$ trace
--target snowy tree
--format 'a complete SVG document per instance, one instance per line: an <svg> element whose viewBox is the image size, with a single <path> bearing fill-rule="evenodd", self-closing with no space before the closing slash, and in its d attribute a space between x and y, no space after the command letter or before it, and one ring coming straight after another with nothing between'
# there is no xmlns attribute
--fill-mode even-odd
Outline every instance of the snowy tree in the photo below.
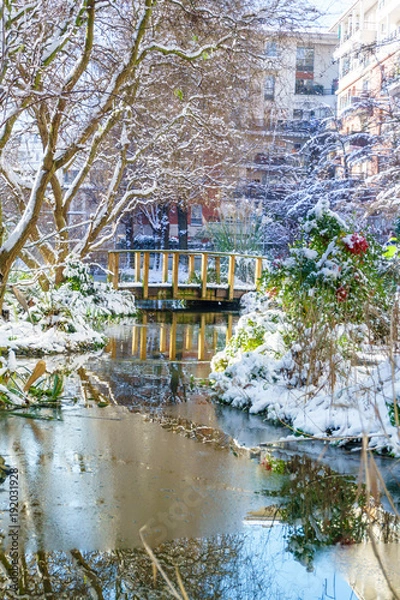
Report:
<svg viewBox="0 0 400 600"><path fill-rule="evenodd" d="M322 120L318 125L310 138L292 159L296 166L292 169L291 178L282 189L281 195L269 201L266 213L271 221L267 225L275 235L271 242L275 249L275 253L286 253L288 244L292 243L299 230L299 226L309 210L313 208L319 201L328 201L338 213L351 219L365 220L365 209L375 196L375 187L360 174L359 166L366 163L371 164L376 160L376 146L378 138L366 128L360 130L345 132L343 125L343 120L332 117Z"/></svg>
<svg viewBox="0 0 400 600"><path fill-rule="evenodd" d="M20 254L31 267L38 264L38 256L48 264L60 265L71 250L68 213L83 185L91 185L90 176L107 166L97 205L77 243L71 247L81 257L99 244L99 238L107 226L114 223L134 199L148 195L155 187L157 173L137 173L128 181L123 194L117 194L127 165L137 161L155 137L160 137L186 116L187 104L170 107L170 119L149 120L151 114L148 79L153 89L161 70L177 60L192 62L228 42L233 37L226 27L211 41L189 41L184 48L179 45L171 33L170 22L174 17L200 19L207 15L210 23L221 20L206 8L191 8L178 3L147 0L131 3L85 1L79 2L38 2L28 5L15 1L3 3L1 18L3 54L1 75L2 95L2 127L0 136L1 168L5 191L13 212L16 208L21 217L7 233L3 230L3 242L0 252L0 270L4 283L15 258ZM53 217L47 238L40 226L39 215L44 203ZM65 170L74 174L69 186L64 185ZM29 237L35 244L36 255L25 244ZM21 143L27 139L29 152L24 152ZM30 161L30 150L36 154ZM142 127L139 135L135 134L138 127Z"/></svg>
<svg viewBox="0 0 400 600"><path fill-rule="evenodd" d="M182 126L190 125L193 137L206 126L201 112L208 106L210 115L216 102L227 107L234 91L217 84L222 72L236 69L249 49L250 33L260 21L260 15L247 0L226 0L216 8L213 1L177 0L100 0L63 1L35 0L28 4L18 0L6 0L2 5L0 13L2 53L0 77L1 95L0 162L3 200L0 255L1 293L3 297L9 272L16 258L21 257L31 269L46 265L56 271L56 281L61 281L63 264L70 252L82 258L112 238L116 224L142 198L153 199L169 158L170 149L180 142ZM265 19L290 23L296 18L293 0L278 0L261 12ZM71 223L71 214L82 199L82 193L93 200L92 211L83 222ZM205 76L213 71L215 85L210 87L211 78ZM187 152L194 151L189 140ZM191 82L185 87L185 78Z"/></svg>
<svg viewBox="0 0 400 600"><path fill-rule="evenodd" d="M387 95L373 101L371 109L371 125L378 132L375 137L374 151L375 155L375 168L369 175L365 183L375 190L375 194L367 209L367 215L382 215L387 223L399 217L400 213L400 98Z"/></svg>

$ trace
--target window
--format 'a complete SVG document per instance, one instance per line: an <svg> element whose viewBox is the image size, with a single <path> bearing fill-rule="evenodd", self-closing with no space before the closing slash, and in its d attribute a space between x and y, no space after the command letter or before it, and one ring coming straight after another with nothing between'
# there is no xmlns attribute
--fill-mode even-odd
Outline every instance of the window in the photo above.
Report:
<svg viewBox="0 0 400 600"><path fill-rule="evenodd" d="M293 112L293 119L298 120L304 119L303 118L303 110L301 109L294 109Z"/></svg>
<svg viewBox="0 0 400 600"><path fill-rule="evenodd" d="M191 225L194 226L202 226L203 222L202 217L202 206L200 205L193 205L191 208Z"/></svg>
<svg viewBox="0 0 400 600"><path fill-rule="evenodd" d="M79 171L78 169L68 169L64 174L64 183L67 184L71 184L77 175L78 175Z"/></svg>
<svg viewBox="0 0 400 600"><path fill-rule="evenodd" d="M274 99L275 93L275 76L271 75L267 75L265 79L264 84L264 98L265 100L269 100Z"/></svg>
<svg viewBox="0 0 400 600"><path fill-rule="evenodd" d="M304 73L314 73L314 48L299 47L297 48L296 63L296 71L300 71Z"/></svg>
<svg viewBox="0 0 400 600"><path fill-rule="evenodd" d="M278 49L277 42L275 41L269 41L266 43L265 50L265 56L272 58L274 58L278 56Z"/></svg>

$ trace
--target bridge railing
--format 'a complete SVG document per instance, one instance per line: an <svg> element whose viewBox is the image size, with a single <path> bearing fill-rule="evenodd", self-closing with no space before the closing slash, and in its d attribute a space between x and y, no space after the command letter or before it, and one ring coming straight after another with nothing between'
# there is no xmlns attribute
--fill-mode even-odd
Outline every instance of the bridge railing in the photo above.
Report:
<svg viewBox="0 0 400 600"><path fill-rule="evenodd" d="M247 286L254 289L262 273L265 257L243 254L232 254L219 252L187 250L116 250L108 252L108 278L114 288L125 287L142 287L144 299L149 297L149 285L163 285L172 287L173 297L179 297L178 290L183 285L201 287L201 298L207 298L207 289L218 286L228 288L228 299L233 300L235 287ZM125 265L122 265L121 257L125 257Z"/></svg>

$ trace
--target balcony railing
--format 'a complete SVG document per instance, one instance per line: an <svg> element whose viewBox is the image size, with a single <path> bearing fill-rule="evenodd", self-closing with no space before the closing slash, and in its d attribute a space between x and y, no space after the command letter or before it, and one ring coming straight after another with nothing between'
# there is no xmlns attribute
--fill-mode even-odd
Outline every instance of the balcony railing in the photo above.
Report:
<svg viewBox="0 0 400 600"><path fill-rule="evenodd" d="M325 88L320 84L307 85L296 83L295 88L295 95L316 95L320 96L335 95L335 88L333 85L329 88Z"/></svg>

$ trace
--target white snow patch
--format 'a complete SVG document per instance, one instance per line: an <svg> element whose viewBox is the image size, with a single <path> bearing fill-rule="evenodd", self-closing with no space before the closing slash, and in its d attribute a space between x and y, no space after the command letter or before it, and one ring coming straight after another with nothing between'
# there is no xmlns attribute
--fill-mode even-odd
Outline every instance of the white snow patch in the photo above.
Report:
<svg viewBox="0 0 400 600"><path fill-rule="evenodd" d="M400 428L393 424L393 407L395 401L400 406L400 356L396 356L393 360L373 349L362 348L361 357L368 357L379 363L371 366L350 367L345 378L338 377L334 389L330 390L327 381L321 381L318 387L294 385L289 376L293 360L291 351L282 356L283 343L281 333L283 317L279 325L276 315L271 323L271 310L262 312L249 312L239 320L236 331L242 337L250 333L249 322L253 328L263 324L265 331L263 343L253 350L246 352L229 346L215 356L211 364L213 371L210 376L213 387L220 400L240 409L248 409L250 413L265 413L268 419L287 423L296 430L312 436L341 444L367 436L369 448L379 451L386 450L395 456L400 457ZM253 295L248 302L254 306L255 300Z"/></svg>

